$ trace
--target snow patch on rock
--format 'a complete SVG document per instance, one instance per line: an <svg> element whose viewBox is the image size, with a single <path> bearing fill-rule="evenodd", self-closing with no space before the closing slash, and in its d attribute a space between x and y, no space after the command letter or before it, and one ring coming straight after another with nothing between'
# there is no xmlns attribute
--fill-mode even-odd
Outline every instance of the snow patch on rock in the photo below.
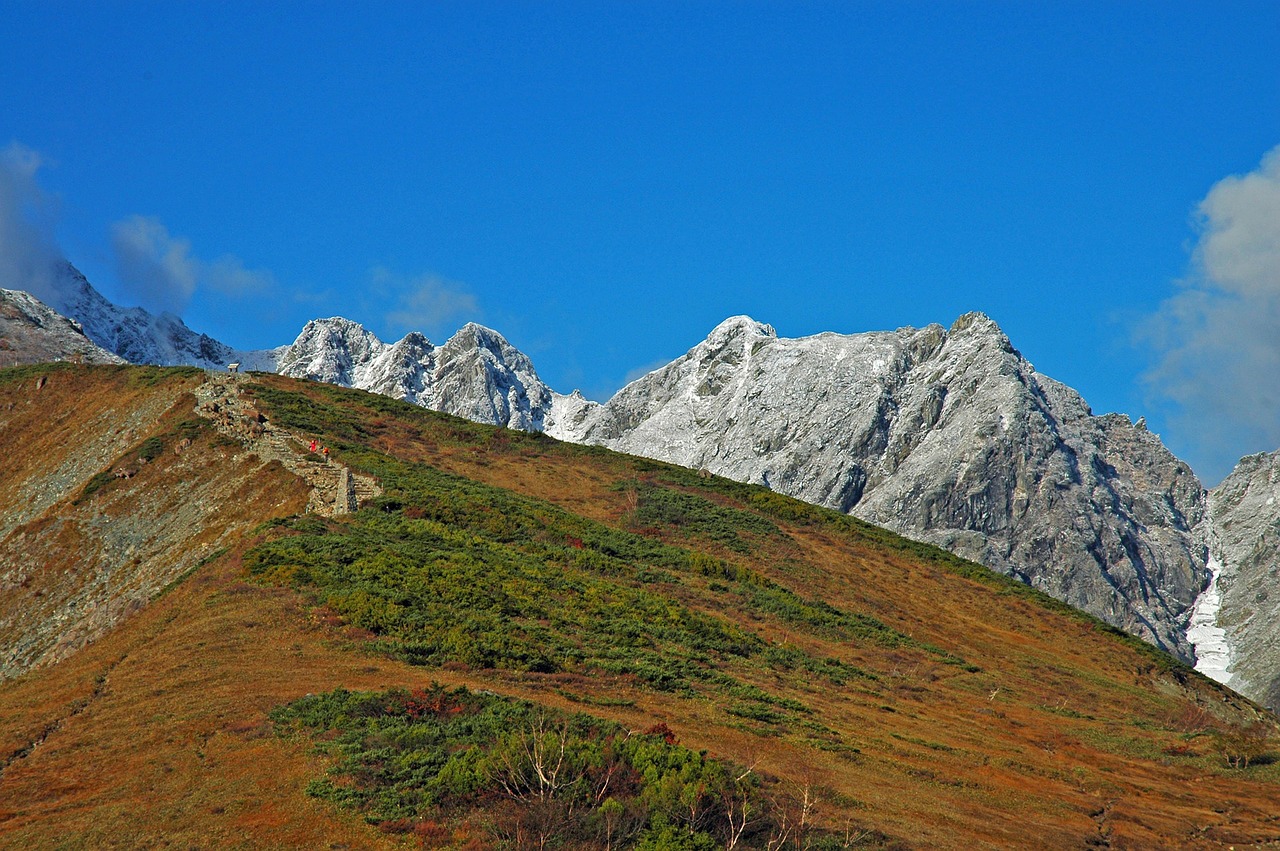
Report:
<svg viewBox="0 0 1280 851"><path fill-rule="evenodd" d="M1218 626L1217 620L1222 598L1217 582L1224 566L1211 554L1207 565L1211 580L1194 604L1186 634L1195 651L1196 659L1195 669L1218 682L1229 685L1231 678L1230 668L1232 660L1231 648L1225 630Z"/></svg>

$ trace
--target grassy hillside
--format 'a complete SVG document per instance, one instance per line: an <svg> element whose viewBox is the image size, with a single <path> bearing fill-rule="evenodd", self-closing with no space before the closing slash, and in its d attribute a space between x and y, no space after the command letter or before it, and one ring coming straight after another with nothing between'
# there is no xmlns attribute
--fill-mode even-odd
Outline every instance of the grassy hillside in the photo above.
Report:
<svg viewBox="0 0 1280 851"><path fill-rule="evenodd" d="M1146 645L990 571L853 520L763 490L589 447L474 424L367 394L261 375L240 387L275 430L331 446L335 462L377 479L383 492L352 515L302 514L307 489L281 467L191 420L198 374L66 367L50 374L69 398L116 399L112 410L53 405L73 442L91 442L138 408L160 412L115 451L126 460L146 439L188 435L208 469L183 467L166 454L148 491L110 481L101 496L82 496L98 469L75 467L81 483L6 530L5 547L19 536L38 567L0 562L9 586L58 590L83 568L47 530L76 520L90 544L86 505L116 517L165 515L145 494L222 477L207 499L253 508L184 518L191 541L220 540L184 577L84 648L0 685L0 845L194 845L490 848L1211 847L1280 841L1280 749L1272 716ZM0 371L0 436L12 447L41 438L40 416L4 418L31 396L37 372ZM4 490L22 488L39 463L8 461ZM151 389L126 403L123 390L140 383ZM41 458L66 451L41 443Z"/></svg>

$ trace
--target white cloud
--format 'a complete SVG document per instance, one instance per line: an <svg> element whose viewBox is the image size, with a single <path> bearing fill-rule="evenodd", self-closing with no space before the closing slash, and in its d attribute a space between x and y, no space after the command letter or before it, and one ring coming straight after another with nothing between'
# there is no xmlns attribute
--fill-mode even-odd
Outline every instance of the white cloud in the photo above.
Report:
<svg viewBox="0 0 1280 851"><path fill-rule="evenodd" d="M210 264L202 264L200 278L202 284L219 293L230 296L241 296L261 294L271 291L275 285L274 275L265 270L246 268L240 259L231 255L225 255Z"/></svg>
<svg viewBox="0 0 1280 851"><path fill-rule="evenodd" d="M111 234L119 281L128 293L149 309L180 314L189 302L196 289L198 274L197 262L190 256L191 244L187 239L170 235L167 229L157 218L137 215L113 224Z"/></svg>
<svg viewBox="0 0 1280 851"><path fill-rule="evenodd" d="M47 303L58 304L56 284L59 279L56 270L63 259L54 239L54 223L57 211L57 201L38 186L37 175L45 163L39 153L15 141L0 150L0 287L28 291Z"/></svg>
<svg viewBox="0 0 1280 851"><path fill-rule="evenodd" d="M1224 474L1242 454L1280 448L1280 150L1280 146L1267 153L1258 168L1244 175L1227 177L1215 184L1198 207L1199 236L1194 250L1192 273L1180 285L1180 291L1164 303L1143 329L1142 337L1154 346L1158 360L1146 377L1155 395L1174 404L1174 424L1198 444L1192 454L1209 482Z"/></svg>
<svg viewBox="0 0 1280 851"><path fill-rule="evenodd" d="M192 254L190 239L171 235L159 218L136 215L112 225L112 244L115 252L118 278L128 293L149 309L181 314L197 290L206 289L231 297L265 293L275 287L274 278L268 271L246 268L240 258L227 254L212 262L205 262Z"/></svg>
<svg viewBox="0 0 1280 851"><path fill-rule="evenodd" d="M476 320L480 313L475 297L466 291L461 284L428 274L405 278L382 267L371 271L373 289L387 298L395 307L385 312L384 319L390 327L403 331L419 331L438 332L453 320Z"/></svg>
<svg viewBox="0 0 1280 851"><path fill-rule="evenodd" d="M127 294L150 309L181 314L197 291L203 288L231 297L267 293L276 287L270 272L246 268L240 260L230 254L208 263L193 255L190 240L172 235L158 218L135 215L114 224L110 230L119 281ZM0 151L0 287L25 290L59 310L64 306L58 287L69 279L59 272L66 261L53 235L59 207L57 198L42 190L38 178L46 160L36 151L14 141Z"/></svg>

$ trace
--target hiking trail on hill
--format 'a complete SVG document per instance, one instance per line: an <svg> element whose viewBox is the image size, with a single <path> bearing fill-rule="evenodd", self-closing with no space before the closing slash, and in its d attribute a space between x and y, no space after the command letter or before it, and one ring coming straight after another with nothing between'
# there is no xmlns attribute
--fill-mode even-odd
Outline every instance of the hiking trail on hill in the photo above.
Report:
<svg viewBox="0 0 1280 851"><path fill-rule="evenodd" d="M317 453L309 452L307 439L288 430L274 425L240 393L246 377L234 374L213 374L195 392L197 399L196 413L212 422L219 432L236 441L266 461L277 460L288 470L303 479L312 488L307 507L308 512L330 517L353 512L364 501L380 495L383 491L372 477L353 472L336 460L325 460Z"/></svg>

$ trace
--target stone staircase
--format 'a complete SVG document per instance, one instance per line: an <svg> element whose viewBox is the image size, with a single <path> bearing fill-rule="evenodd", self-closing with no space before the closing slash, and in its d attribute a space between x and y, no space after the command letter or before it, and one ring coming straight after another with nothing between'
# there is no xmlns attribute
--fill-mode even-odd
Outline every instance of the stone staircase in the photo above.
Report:
<svg viewBox="0 0 1280 851"><path fill-rule="evenodd" d="M311 488L307 511L327 516L335 516L352 512L363 502L381 494L382 490L373 478L353 471L334 460L309 451L310 440L272 424L241 395L241 386L248 378L237 374L212 373L195 392L197 400L196 413L212 422L219 432L237 441L265 461L277 460L287 469L304 480Z"/></svg>

